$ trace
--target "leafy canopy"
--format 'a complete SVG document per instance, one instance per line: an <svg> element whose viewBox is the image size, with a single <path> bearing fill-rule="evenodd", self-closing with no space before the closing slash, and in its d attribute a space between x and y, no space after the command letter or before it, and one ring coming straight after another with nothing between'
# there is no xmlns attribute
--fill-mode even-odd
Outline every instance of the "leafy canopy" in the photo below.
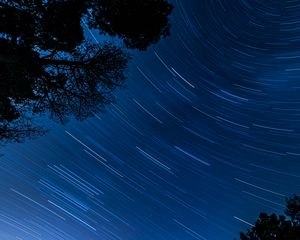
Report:
<svg viewBox="0 0 300 240"><path fill-rule="evenodd" d="M31 123L35 116L45 114L51 118L64 124L70 116L82 121L96 112L102 110L105 105L115 100L112 92L115 88L123 86L129 57L124 48L144 50L149 46L156 43L162 38L170 34L169 15L174 7L164 0L30 0L0 0L0 141L19 141L23 138L42 134L44 130ZM100 34L106 34L120 38L124 43L124 47L118 46L108 42L93 43L85 37L84 28L96 29Z"/></svg>
<svg viewBox="0 0 300 240"><path fill-rule="evenodd" d="M286 206L285 215L278 215L274 214L269 215L265 213L260 213L259 217L254 226L245 233L241 232L240 237L241 240L300 240L300 196L294 195L291 197L286 199Z"/></svg>

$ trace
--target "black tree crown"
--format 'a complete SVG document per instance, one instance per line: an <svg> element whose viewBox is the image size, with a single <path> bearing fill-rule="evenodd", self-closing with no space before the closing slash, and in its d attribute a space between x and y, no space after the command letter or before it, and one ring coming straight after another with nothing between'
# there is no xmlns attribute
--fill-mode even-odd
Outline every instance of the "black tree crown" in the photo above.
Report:
<svg viewBox="0 0 300 240"><path fill-rule="evenodd" d="M300 196L294 195L286 199L286 206L285 215L278 215L274 213L270 215L262 212L259 216L258 220L255 222L254 226L245 233L241 232L240 235L240 240L300 240Z"/></svg>
<svg viewBox="0 0 300 240"><path fill-rule="evenodd" d="M105 105L115 101L112 92L115 88L123 86L129 56L123 47L108 42L98 43L93 43L85 38L83 26L96 30L101 34L107 34L120 38L124 43L125 48L144 50L149 46L156 43L162 38L170 34L169 15L174 7L164 0L11 0L0 0L0 141L19 141L24 138L42 134L44 130L31 123L35 116L45 114L51 118L63 123L70 117L82 120L96 112L102 110Z"/></svg>

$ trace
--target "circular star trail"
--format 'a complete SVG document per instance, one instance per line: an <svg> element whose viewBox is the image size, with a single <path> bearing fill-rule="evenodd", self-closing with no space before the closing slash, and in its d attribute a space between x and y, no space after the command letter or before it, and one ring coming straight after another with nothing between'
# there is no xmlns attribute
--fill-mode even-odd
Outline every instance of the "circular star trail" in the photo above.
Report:
<svg viewBox="0 0 300 240"><path fill-rule="evenodd" d="M118 102L107 107L107 113L99 113L84 122L70 122L67 126L49 125L51 131L45 137L22 144L5 146L1 151L5 154L0 160L0 235L0 239L45 240L72 240L91 239L114 240L213 240L238 238L239 232L251 226L260 211L281 213L284 209L284 198L300 191L300 1L243 0L239 1L221 0L185 1L173 0L175 8L172 17L172 35L144 53L133 52L133 58L127 73L127 88L117 91Z"/></svg>

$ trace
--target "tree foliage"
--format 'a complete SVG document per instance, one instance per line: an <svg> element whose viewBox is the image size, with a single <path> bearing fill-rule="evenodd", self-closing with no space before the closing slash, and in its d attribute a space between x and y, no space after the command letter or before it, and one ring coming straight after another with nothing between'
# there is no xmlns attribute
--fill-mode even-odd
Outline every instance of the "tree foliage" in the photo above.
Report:
<svg viewBox="0 0 300 240"><path fill-rule="evenodd" d="M103 109L105 105L114 101L113 90L118 87L123 86L129 56L125 48L130 48L144 50L150 45L158 42L161 38L170 35L170 26L168 17L172 9L172 5L163 0L57 0L0 0L0 141L19 141L25 137L42 134L44 131L30 122L38 115L45 114L55 120L65 123L70 116L82 121L96 112ZM101 34L106 34L119 37L124 43L124 48L108 42L94 43L86 38L84 28L94 28Z"/></svg>
<svg viewBox="0 0 300 240"><path fill-rule="evenodd" d="M89 25L92 27L98 28L103 32L111 35L120 37L124 42L127 47L143 50L147 48L149 44L157 43L161 37L167 37L170 33L170 26L168 17L173 8L174 7L163 0L107 0L96 0L92 2L92 10L89 16Z"/></svg>
<svg viewBox="0 0 300 240"><path fill-rule="evenodd" d="M240 237L241 240L300 240L300 196L294 195L291 197L286 199L286 206L285 215L278 215L274 214L269 215L265 213L260 213L259 217L254 226L245 233L241 232Z"/></svg>

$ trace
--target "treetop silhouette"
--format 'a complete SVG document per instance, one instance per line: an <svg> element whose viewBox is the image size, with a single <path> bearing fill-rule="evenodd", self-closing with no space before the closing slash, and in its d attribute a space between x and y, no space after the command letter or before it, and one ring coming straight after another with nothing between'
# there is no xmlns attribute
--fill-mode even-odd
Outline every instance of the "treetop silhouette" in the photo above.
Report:
<svg viewBox="0 0 300 240"><path fill-rule="evenodd" d="M156 43L162 38L170 34L169 15L174 7L164 0L47 0L0 0L0 141L19 141L28 136L40 135L44 131L33 124L29 121L39 114L45 114L51 118L63 123L70 117L82 120L96 112L103 110L104 106L115 100L112 92L115 88L123 86L129 55L124 48L146 50L148 46ZM96 29L102 34L119 37L124 43L125 48L114 45L110 42L94 43L87 39L84 33L83 27Z"/></svg>
<svg viewBox="0 0 300 240"><path fill-rule="evenodd" d="M254 226L245 233L241 232L240 237L241 240L300 240L300 196L294 195L286 199L286 206L285 215L278 215L274 214L269 215L265 213L260 213L259 217Z"/></svg>
<svg viewBox="0 0 300 240"><path fill-rule="evenodd" d="M170 25L168 17L172 10L173 6L161 0L131 0L127 1L119 0L97 0L92 2L92 11L88 19L89 26L99 29L101 32L120 37L124 42L127 47L141 49L139 50L144 50L151 44L157 43L161 37L165 37L170 35Z"/></svg>

